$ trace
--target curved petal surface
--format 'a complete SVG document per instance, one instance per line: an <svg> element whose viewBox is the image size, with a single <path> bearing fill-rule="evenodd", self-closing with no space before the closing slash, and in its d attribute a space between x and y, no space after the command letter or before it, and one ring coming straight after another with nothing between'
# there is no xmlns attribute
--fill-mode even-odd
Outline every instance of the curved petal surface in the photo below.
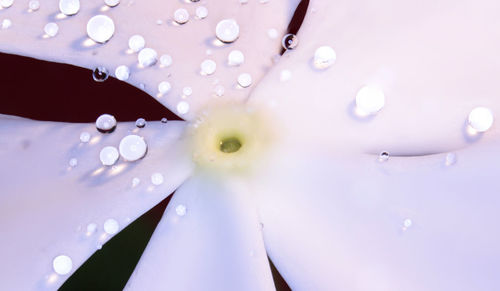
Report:
<svg viewBox="0 0 500 291"><path fill-rule="evenodd" d="M221 180L202 174L198 174L182 185L172 198L167 209L128 284L128 290L274 290L274 285L263 243L261 230L253 202L244 184L230 179Z"/></svg>
<svg viewBox="0 0 500 291"><path fill-rule="evenodd" d="M10 290L22 290L55 289L93 253L114 234L170 194L190 175L192 168L189 156L185 154L179 139L185 124L178 121L165 124L150 122L145 128L138 130L133 123L119 123L115 131L109 134L98 133L93 124L73 124L35 121L18 118L1 116L0 125L0 168L2 188L0 195L0 231L2 238L0 253L1 258L2 288ZM106 146L118 146L122 137L134 133L144 138L148 145L147 155L141 160L134 162L125 162L121 156L115 166L103 166L99 157L100 150ZM53 259L60 255L67 255L72 261L72 267L67 275L58 275L53 268ZM162 184L153 184L151 178L153 173L161 173L165 179ZM88 143L79 142L80 133L85 131L92 135Z"/></svg>

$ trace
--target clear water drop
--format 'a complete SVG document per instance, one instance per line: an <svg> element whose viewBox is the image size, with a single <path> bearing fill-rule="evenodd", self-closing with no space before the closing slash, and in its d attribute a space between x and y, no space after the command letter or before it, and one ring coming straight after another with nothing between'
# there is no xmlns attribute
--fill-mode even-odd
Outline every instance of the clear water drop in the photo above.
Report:
<svg viewBox="0 0 500 291"><path fill-rule="evenodd" d="M30 0L28 4L29 9L32 11L37 11L40 7L40 2L37 0Z"/></svg>
<svg viewBox="0 0 500 291"><path fill-rule="evenodd" d="M250 74L246 73L243 73L239 75L237 81L240 86L244 88L245 88L249 87L252 83L252 78Z"/></svg>
<svg viewBox="0 0 500 291"><path fill-rule="evenodd" d="M115 76L118 80L125 81L129 79L130 75L130 69L125 65L119 65L115 70Z"/></svg>
<svg viewBox="0 0 500 291"><path fill-rule="evenodd" d="M80 1L78 0L60 0L59 3L59 8L62 14L69 16L74 15L78 13L80 9Z"/></svg>
<svg viewBox="0 0 500 291"><path fill-rule="evenodd" d="M197 17L200 19L203 19L207 17L208 15L208 9L204 6L201 6L197 7L195 12Z"/></svg>
<svg viewBox="0 0 500 291"><path fill-rule="evenodd" d="M190 106L186 101L181 101L177 104L176 108L178 113L181 115L187 114L189 112Z"/></svg>
<svg viewBox="0 0 500 291"><path fill-rule="evenodd" d="M173 61L171 56L169 55L162 55L160 58L160 65L163 67L168 67L172 64L172 60Z"/></svg>
<svg viewBox="0 0 500 291"><path fill-rule="evenodd" d="M167 123L168 121L168 119L164 117L161 119L162 124L163 123Z"/></svg>
<svg viewBox="0 0 500 291"><path fill-rule="evenodd" d="M143 67L148 67L154 65L157 61L157 52L153 49L149 48L145 48L141 50L140 51L138 55L138 60L139 64Z"/></svg>
<svg viewBox="0 0 500 291"><path fill-rule="evenodd" d="M484 132L490 129L493 124L494 120L493 114L491 110L489 108L483 107L475 107L470 113L468 117L468 122L471 128L472 127L475 131L480 132Z"/></svg>
<svg viewBox="0 0 500 291"><path fill-rule="evenodd" d="M151 180L152 184L157 186L163 184L164 180L164 178L162 174L160 173L154 173L153 175L152 173Z"/></svg>
<svg viewBox="0 0 500 291"><path fill-rule="evenodd" d="M282 42L282 44L283 48L287 50L291 50L295 49L298 45L298 39L296 35L292 34L287 34L283 37Z"/></svg>
<svg viewBox="0 0 500 291"><path fill-rule="evenodd" d="M62 275L66 275L70 273L73 267L72 260L69 256L65 255L59 255L53 259L53 269L57 274Z"/></svg>
<svg viewBox="0 0 500 291"><path fill-rule="evenodd" d="M115 26L113 20L109 17L105 15L96 15L89 20L87 24L87 34L90 38L96 42L100 43L104 43L108 41L113 35L115 31Z"/></svg>
<svg viewBox="0 0 500 291"><path fill-rule="evenodd" d="M115 117L109 114L104 114L100 116L99 116L96 121L96 127L99 132L104 133L110 133L114 131L116 127L117 123Z"/></svg>
<svg viewBox="0 0 500 291"><path fill-rule="evenodd" d="M174 21L179 24L185 24L189 19L189 14L187 10L182 8L178 8L174 13Z"/></svg>
<svg viewBox="0 0 500 291"><path fill-rule="evenodd" d="M134 35L130 37L128 43L129 48L134 52L138 52L144 48L145 46L145 40L143 36L139 35Z"/></svg>
<svg viewBox="0 0 500 291"><path fill-rule="evenodd" d="M228 55L228 65L231 66L238 66L244 63L245 59L244 53L239 50L232 50Z"/></svg>
<svg viewBox="0 0 500 291"><path fill-rule="evenodd" d="M101 163L105 166L111 166L115 164L119 158L119 153L116 147L110 146L106 146L100 151L100 155L99 155Z"/></svg>
<svg viewBox="0 0 500 291"><path fill-rule="evenodd" d="M2 19L1 28L3 29L7 29L11 27L12 25L12 21L9 19L4 19L3 21Z"/></svg>
<svg viewBox="0 0 500 291"><path fill-rule="evenodd" d="M136 127L140 128L144 128L146 125L146 120L143 118L138 118L135 123Z"/></svg>
<svg viewBox="0 0 500 291"><path fill-rule="evenodd" d="M383 108L385 104L385 96L383 92L379 89L375 87L367 86L363 86L358 92L356 96L355 103L356 101L356 107L360 113L366 115L375 114Z"/></svg>
<svg viewBox="0 0 500 291"><path fill-rule="evenodd" d="M233 42L238 39L240 31L238 23L233 19L224 19L217 24L215 34L216 32L216 37L221 41L225 43L229 43Z"/></svg>
<svg viewBox="0 0 500 291"><path fill-rule="evenodd" d="M141 180L139 178L135 177L132 179L132 187L135 187L139 185Z"/></svg>
<svg viewBox="0 0 500 291"><path fill-rule="evenodd" d="M78 160L76 158L72 158L68 161L70 162L68 163L70 167L76 167L78 164Z"/></svg>
<svg viewBox="0 0 500 291"><path fill-rule="evenodd" d="M89 142L91 137L90 133L86 132L82 132L80 135L80 141L83 143L87 143Z"/></svg>
<svg viewBox="0 0 500 291"><path fill-rule="evenodd" d="M314 66L318 69L325 69L333 65L336 60L336 54L332 47L326 46L322 46L318 48L317 48L314 55L314 62L313 60Z"/></svg>
<svg viewBox="0 0 500 291"><path fill-rule="evenodd" d="M178 216L184 216L186 214L187 210L186 206L182 204L180 204L176 206L175 211Z"/></svg>
<svg viewBox="0 0 500 291"><path fill-rule="evenodd" d="M90 236L96 232L97 228L97 224L93 223L91 223L87 225L86 231L86 235L89 236Z"/></svg>
<svg viewBox="0 0 500 291"><path fill-rule="evenodd" d="M114 7L118 5L119 3L120 5L120 0L104 0L105 4L110 7Z"/></svg>
<svg viewBox="0 0 500 291"><path fill-rule="evenodd" d="M446 155L445 162L445 166L450 166L454 165L457 161L457 157L455 153L449 153Z"/></svg>
<svg viewBox="0 0 500 291"><path fill-rule="evenodd" d="M109 76L109 72L106 67L101 66L99 66L95 68L92 73L92 78L93 76L94 81L99 82L103 82L107 80Z"/></svg>
<svg viewBox="0 0 500 291"><path fill-rule="evenodd" d="M59 27L56 23L52 22L48 23L44 26L44 31L47 36L52 37L56 36L58 32L59 28Z"/></svg>
<svg viewBox="0 0 500 291"><path fill-rule="evenodd" d="M190 87L184 87L183 90L183 95L186 96L191 96L193 92L192 88Z"/></svg>
<svg viewBox="0 0 500 291"><path fill-rule="evenodd" d="M163 94L167 94L171 89L171 84L167 81L163 81L159 83L158 88L159 93L163 95Z"/></svg>
<svg viewBox="0 0 500 291"><path fill-rule="evenodd" d="M4 8L8 8L12 6L14 2L14 0L0 0L0 6Z"/></svg>
<svg viewBox="0 0 500 291"><path fill-rule="evenodd" d="M112 218L108 218L104 223L103 228L106 233L112 235L118 233L119 229L119 222Z"/></svg>
<svg viewBox="0 0 500 291"><path fill-rule="evenodd" d="M216 72L216 62L212 60L208 59L202 62L200 66L202 75L210 75Z"/></svg>
<svg viewBox="0 0 500 291"><path fill-rule="evenodd" d="M378 158L379 163L380 162L386 162L389 158L389 153L387 152L381 152Z"/></svg>

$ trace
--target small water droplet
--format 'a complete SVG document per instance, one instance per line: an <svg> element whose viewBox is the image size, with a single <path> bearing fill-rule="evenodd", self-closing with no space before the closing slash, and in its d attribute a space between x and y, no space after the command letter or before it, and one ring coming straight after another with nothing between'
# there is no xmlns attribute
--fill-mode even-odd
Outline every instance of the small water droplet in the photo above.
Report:
<svg viewBox="0 0 500 291"><path fill-rule="evenodd" d="M90 133L86 132L82 132L80 135L80 141L83 143L87 143L89 142L91 137Z"/></svg>
<svg viewBox="0 0 500 291"><path fill-rule="evenodd" d="M143 137L136 135L128 135L121 140L119 146L119 150L120 154L125 160L130 162L138 160L142 158L146 155L148 147ZM145 125L145 120L144 123Z"/></svg>
<svg viewBox="0 0 500 291"><path fill-rule="evenodd" d="M239 36L239 32L240 32L238 23L233 19L224 19L217 24L216 29L216 37L221 41L225 43L230 43L235 41Z"/></svg>
<svg viewBox="0 0 500 291"><path fill-rule="evenodd" d="M145 48L141 50L140 51L138 55L138 61L140 65L144 67L148 67L154 65L157 61L157 52L153 49L149 48Z"/></svg>
<svg viewBox="0 0 500 291"><path fill-rule="evenodd" d="M29 0L28 6L31 11L36 11L40 8L40 4L38 0L31 0L30 2Z"/></svg>
<svg viewBox="0 0 500 291"><path fill-rule="evenodd" d="M75 158L71 158L69 161L69 166L72 167L76 167L78 163L78 160Z"/></svg>
<svg viewBox="0 0 500 291"><path fill-rule="evenodd" d="M47 36L52 37L56 36L59 28L57 24L53 22L49 22L51 23L47 23L44 27L44 31Z"/></svg>
<svg viewBox="0 0 500 291"><path fill-rule="evenodd" d="M454 165L457 161L457 157L455 153L448 153L446 156L445 160L445 164L446 166L450 166Z"/></svg>
<svg viewBox="0 0 500 291"><path fill-rule="evenodd" d="M491 128L492 124L493 126L494 119L492 111L488 108L484 107L475 107L470 113L468 117L468 122L471 128L472 127L475 131L480 132L484 132Z"/></svg>
<svg viewBox="0 0 500 291"><path fill-rule="evenodd" d="M106 233L112 235L118 233L119 229L119 222L112 218L108 218L104 223L103 228Z"/></svg>
<svg viewBox="0 0 500 291"><path fill-rule="evenodd" d="M127 66L123 65L119 65L115 70L115 77L119 80L123 81L128 80L128 79L130 76L130 70Z"/></svg>
<svg viewBox="0 0 500 291"><path fill-rule="evenodd" d="M202 62L200 66L202 75L209 75L213 74L216 70L216 62L212 60L208 59Z"/></svg>
<svg viewBox="0 0 500 291"><path fill-rule="evenodd" d="M174 13L174 21L179 24L185 24L189 19L189 14L187 10L182 8L178 8Z"/></svg>
<svg viewBox="0 0 500 291"><path fill-rule="evenodd" d="M135 176L132 180L132 187L135 187L139 185L140 183L140 179L136 177Z"/></svg>
<svg viewBox="0 0 500 291"><path fill-rule="evenodd" d="M134 52L138 52L144 48L145 46L145 39L140 35L134 35L130 37L128 43L130 49Z"/></svg>
<svg viewBox="0 0 500 291"><path fill-rule="evenodd" d="M196 8L196 15L199 19L203 19L207 17L208 15L208 9L204 6L200 6Z"/></svg>
<svg viewBox="0 0 500 291"><path fill-rule="evenodd" d="M80 1L78 0L60 0L59 3L59 8L62 14L69 16L77 14L80 9Z"/></svg>
<svg viewBox="0 0 500 291"><path fill-rule="evenodd" d="M180 115L184 115L184 114L188 113L190 108L189 103L188 103L184 101L180 101L177 105L176 107L177 111Z"/></svg>
<svg viewBox="0 0 500 291"><path fill-rule="evenodd" d="M120 2L120 0L104 0L105 4L110 7L114 7L118 5Z"/></svg>
<svg viewBox="0 0 500 291"><path fill-rule="evenodd" d="M231 66L238 66L244 63L245 58L243 53L239 50L232 50L228 55L228 65Z"/></svg>
<svg viewBox="0 0 500 291"><path fill-rule="evenodd" d="M164 117L164 118L161 119L162 124L163 123L167 123L168 121L168 119Z"/></svg>
<svg viewBox="0 0 500 291"><path fill-rule="evenodd" d="M218 85L214 88L214 92L217 97L220 97L224 95L225 91L225 90L224 86L220 85Z"/></svg>
<svg viewBox="0 0 500 291"><path fill-rule="evenodd" d="M389 153L387 152L381 152L378 158L379 163L380 162L386 162L389 158Z"/></svg>
<svg viewBox="0 0 500 291"><path fill-rule="evenodd" d="M93 76L94 81L99 82L103 82L107 80L109 76L109 72L106 67L101 66L99 66L95 68L92 73L92 78Z"/></svg>
<svg viewBox="0 0 500 291"><path fill-rule="evenodd" d="M158 88L159 93L163 95L164 94L168 93L171 89L171 84L167 81L163 81L159 83Z"/></svg>
<svg viewBox="0 0 500 291"><path fill-rule="evenodd" d="M292 34L287 34L283 37L282 41L282 45L284 49L288 50L292 50L296 48L298 44L298 39L296 35Z"/></svg>
<svg viewBox="0 0 500 291"><path fill-rule="evenodd" d="M183 95L186 96L191 96L193 92L192 88L190 87L184 87L183 90Z"/></svg>
<svg viewBox="0 0 500 291"><path fill-rule="evenodd" d="M87 34L90 38L96 42L100 43L104 43L108 41L113 35L115 31L115 26L113 20L109 17L105 15L96 15L89 20L87 24Z"/></svg>
<svg viewBox="0 0 500 291"><path fill-rule="evenodd" d="M169 67L172 63L172 57L169 55L162 55L160 58L160 65L163 67Z"/></svg>
<svg viewBox="0 0 500 291"><path fill-rule="evenodd" d="M177 215L180 216L184 216L186 214L187 210L185 205L181 204L180 204L176 206L175 210Z"/></svg>
<svg viewBox="0 0 500 291"><path fill-rule="evenodd" d="M103 114L97 118L96 123L96 127L99 132L104 133L110 133L114 131L116 127L117 123L115 117L109 114Z"/></svg>
<svg viewBox="0 0 500 291"><path fill-rule="evenodd" d="M13 5L14 1L15 0L0 0L0 6L4 8L8 8Z"/></svg>
<svg viewBox="0 0 500 291"><path fill-rule="evenodd" d="M101 163L105 166L111 166L115 164L119 158L119 153L116 147L110 146L106 146L100 151L100 155L99 155Z"/></svg>
<svg viewBox="0 0 500 291"><path fill-rule="evenodd" d="M237 81L240 86L244 88L245 88L249 87L252 83L252 79L251 75L247 73L244 73L239 75Z"/></svg>
<svg viewBox="0 0 500 291"><path fill-rule="evenodd" d="M151 180L152 184L157 186L162 184L164 182L164 178L162 174L160 173L154 173L153 175L152 173Z"/></svg>
<svg viewBox="0 0 500 291"><path fill-rule="evenodd" d="M56 257L55 257L53 261L53 269L57 274L62 275L66 275L70 273L72 269L73 265L72 264L72 259L68 256L64 255L60 255Z"/></svg>
<svg viewBox="0 0 500 291"><path fill-rule="evenodd" d="M325 69L333 65L336 60L336 54L332 47L326 46L320 46L322 47L317 48L314 55L314 66L319 69Z"/></svg>
<svg viewBox="0 0 500 291"><path fill-rule="evenodd" d="M2 21L1 28L3 29L7 29L11 27L12 25L12 21L9 19L5 19Z"/></svg>
<svg viewBox="0 0 500 291"><path fill-rule="evenodd" d="M96 232L97 228L97 224L93 223L91 223L87 225L86 231L86 235L89 236L90 236Z"/></svg>
<svg viewBox="0 0 500 291"><path fill-rule="evenodd" d="M135 123L136 127L140 128L144 128L146 125L146 120L143 118L138 118Z"/></svg>

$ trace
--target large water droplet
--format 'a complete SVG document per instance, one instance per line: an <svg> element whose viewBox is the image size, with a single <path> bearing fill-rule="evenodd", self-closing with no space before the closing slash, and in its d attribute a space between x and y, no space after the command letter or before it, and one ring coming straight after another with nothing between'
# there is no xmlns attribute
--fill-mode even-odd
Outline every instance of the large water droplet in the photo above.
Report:
<svg viewBox="0 0 500 291"><path fill-rule="evenodd" d="M76 14L79 10L80 8L80 1L78 0L60 0L59 3L59 8L62 13L69 16Z"/></svg>
<svg viewBox="0 0 500 291"><path fill-rule="evenodd" d="M239 75L237 81L240 86L244 88L245 88L249 87L252 83L252 79L251 75L247 73L244 73Z"/></svg>
<svg viewBox="0 0 500 291"><path fill-rule="evenodd" d="M208 59L202 62L200 66L201 68L201 74L204 75L209 75L213 74L216 70L216 62L212 60Z"/></svg>
<svg viewBox="0 0 500 291"><path fill-rule="evenodd" d="M130 70L127 66L123 65L121 65L117 67L115 71L115 75L118 80L125 81L130 77Z"/></svg>
<svg viewBox="0 0 500 291"><path fill-rule="evenodd" d="M314 56L314 66L319 69L325 69L333 65L336 59L336 54L332 47L326 46L322 46L317 49L316 50Z"/></svg>
<svg viewBox="0 0 500 291"><path fill-rule="evenodd" d="M221 41L225 43L230 43L235 41L239 36L239 26L236 21L237 20L231 19L224 19L217 24L216 29L216 37Z"/></svg>
<svg viewBox="0 0 500 291"><path fill-rule="evenodd" d="M282 44L283 48L287 50L291 50L296 48L298 44L298 39L296 35L292 34L286 34L283 38L282 40Z"/></svg>
<svg viewBox="0 0 500 291"><path fill-rule="evenodd" d="M138 52L144 48L145 46L145 39L140 35L134 35L130 37L128 43L130 49L134 52Z"/></svg>
<svg viewBox="0 0 500 291"><path fill-rule="evenodd" d="M103 228L106 233L112 235L118 233L119 229L119 224L115 219L111 218L109 219L107 219L104 223Z"/></svg>
<svg viewBox="0 0 500 291"><path fill-rule="evenodd" d="M157 61L157 52L153 49L149 48L145 48L141 50L138 55L138 61L140 65L144 67L148 67L154 65Z"/></svg>
<svg viewBox="0 0 500 291"><path fill-rule="evenodd" d="M93 76L94 81L99 82L103 82L107 80L109 76L109 72L108 71L105 67L101 66L99 66L95 68L92 73L92 78Z"/></svg>
<svg viewBox="0 0 500 291"><path fill-rule="evenodd" d="M182 8L178 9L174 12L174 21L179 24L185 24L189 19L189 14L187 10Z"/></svg>
<svg viewBox="0 0 500 291"><path fill-rule="evenodd" d="M203 19L207 17L208 15L208 9L204 6L200 6L196 8L196 15L199 19Z"/></svg>
<svg viewBox="0 0 500 291"><path fill-rule="evenodd" d="M370 114L374 114L381 110L385 104L385 96L383 92L377 88L368 86L365 86L359 90L356 96L356 106L360 113L368 115Z"/></svg>
<svg viewBox="0 0 500 291"><path fill-rule="evenodd" d="M51 23L47 23L44 27L44 31L47 36L52 37L56 36L59 28L57 24L53 22L49 22Z"/></svg>
<svg viewBox="0 0 500 291"><path fill-rule="evenodd" d="M484 107L475 107L470 113L468 117L468 122L471 127L478 132L484 132L491 128L492 124L493 126L494 119L492 111L488 108Z"/></svg>
<svg viewBox="0 0 500 291"><path fill-rule="evenodd" d="M389 158L389 153L387 152L384 152L380 153L378 160L380 162L386 162Z"/></svg>
<svg viewBox="0 0 500 291"><path fill-rule="evenodd" d="M119 158L119 153L117 149L115 147L111 146L106 146L100 151L100 155L99 155L101 163L105 166L111 166L115 164Z"/></svg>
<svg viewBox="0 0 500 291"><path fill-rule="evenodd" d="M108 41L113 35L115 31L114 21L109 17L105 15L96 15L89 20L87 24L87 33L90 38L95 41L99 43L104 43Z"/></svg>
<svg viewBox="0 0 500 291"><path fill-rule="evenodd" d="M104 114L100 116L99 116L96 121L96 127L99 132L104 133L110 133L114 131L116 127L117 123L115 117L109 114Z"/></svg>
<svg viewBox="0 0 500 291"><path fill-rule="evenodd" d="M71 258L65 255L60 255L53 259L53 268L56 273L60 275L66 275L70 273L73 267Z"/></svg>
<svg viewBox="0 0 500 291"><path fill-rule="evenodd" d="M243 53L239 50L232 50L228 55L228 65L233 66L238 66L244 63L245 58Z"/></svg>

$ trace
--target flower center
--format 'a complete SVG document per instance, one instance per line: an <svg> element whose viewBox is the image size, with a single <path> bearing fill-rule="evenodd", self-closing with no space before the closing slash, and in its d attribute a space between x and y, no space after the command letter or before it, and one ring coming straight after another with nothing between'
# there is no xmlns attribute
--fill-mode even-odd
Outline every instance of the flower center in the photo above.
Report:
<svg viewBox="0 0 500 291"><path fill-rule="evenodd" d="M229 138L225 138L220 141L220 151L226 153L233 153L238 151L242 146L242 144L240 140L236 137L227 137Z"/></svg>

